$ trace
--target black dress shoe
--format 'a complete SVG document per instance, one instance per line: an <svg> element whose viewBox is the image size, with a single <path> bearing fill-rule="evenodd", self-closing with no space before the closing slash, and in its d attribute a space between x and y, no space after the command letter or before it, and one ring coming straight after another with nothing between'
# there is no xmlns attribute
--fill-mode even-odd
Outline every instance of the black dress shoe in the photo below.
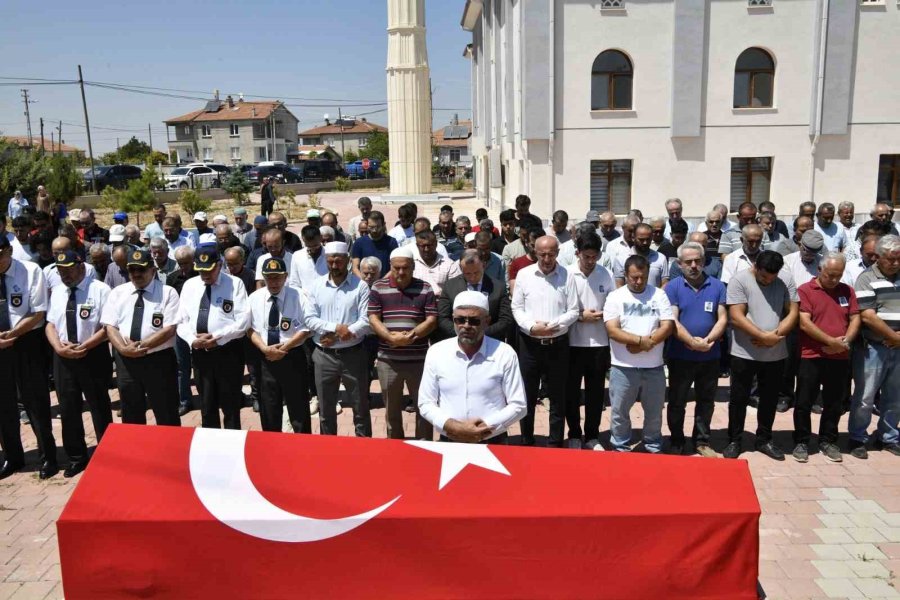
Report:
<svg viewBox="0 0 900 600"><path fill-rule="evenodd" d="M5 461L0 469L0 480L7 478L19 471L23 467L23 463L14 463L7 461Z"/></svg>
<svg viewBox="0 0 900 600"><path fill-rule="evenodd" d="M70 478L75 476L85 470L87 465L87 461L72 462L65 470L63 474L64 478Z"/></svg>
<svg viewBox="0 0 900 600"><path fill-rule="evenodd" d="M896 456L900 456L900 444L895 443L893 444L886 444L880 440L876 440L874 445L876 450L882 451L886 451Z"/></svg>
<svg viewBox="0 0 900 600"><path fill-rule="evenodd" d="M785 456L782 450L776 446L773 442L770 441L763 444L757 443L755 449L759 452L775 460L780 461L785 461Z"/></svg>
<svg viewBox="0 0 900 600"><path fill-rule="evenodd" d="M190 407L186 405L180 405L178 410L178 414L179 416L183 416L190 412Z"/></svg>
<svg viewBox="0 0 900 600"><path fill-rule="evenodd" d="M723 451L723 458L734 459L738 458L742 452L742 447L740 442L730 442Z"/></svg>
<svg viewBox="0 0 900 600"><path fill-rule="evenodd" d="M39 479L44 480L54 476L59 472L59 466L54 462L45 461L43 462L39 471Z"/></svg>

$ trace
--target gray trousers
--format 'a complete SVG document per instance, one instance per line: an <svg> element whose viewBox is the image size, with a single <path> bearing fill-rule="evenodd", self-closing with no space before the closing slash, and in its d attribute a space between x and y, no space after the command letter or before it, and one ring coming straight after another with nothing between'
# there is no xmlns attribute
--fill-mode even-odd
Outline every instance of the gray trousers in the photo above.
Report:
<svg viewBox="0 0 900 600"><path fill-rule="evenodd" d="M343 382L353 411L356 437L372 437L372 430L368 399L369 382L367 352L361 343L348 348L333 350L316 347L312 355L316 388L318 392L320 431L323 435L337 435L336 408L339 399L339 386Z"/></svg>
<svg viewBox="0 0 900 600"><path fill-rule="evenodd" d="M404 439L404 433L402 415L405 404L403 400L403 388L405 383L416 407L416 416L415 439L433 441L433 426L418 413L418 391L424 367L424 361L401 361L387 360L379 358L377 366L378 375L386 411L387 437L393 439Z"/></svg>

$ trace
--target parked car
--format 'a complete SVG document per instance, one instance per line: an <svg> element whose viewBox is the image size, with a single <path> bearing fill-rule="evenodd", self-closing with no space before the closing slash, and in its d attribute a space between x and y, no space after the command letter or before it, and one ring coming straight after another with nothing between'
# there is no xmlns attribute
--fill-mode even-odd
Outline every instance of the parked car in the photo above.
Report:
<svg viewBox="0 0 900 600"><path fill-rule="evenodd" d="M249 170L246 174L249 179L259 185L263 179L269 177L275 177L277 182L284 183L296 183L300 181L300 176L285 163L274 163L270 162L267 164L261 164Z"/></svg>
<svg viewBox="0 0 900 600"><path fill-rule="evenodd" d="M186 165L187 167L204 166L208 167L212 169L220 174L222 178L226 177L231 171L231 168L224 164L218 163L206 162L208 163L193 163Z"/></svg>
<svg viewBox="0 0 900 600"><path fill-rule="evenodd" d="M91 183L93 179L96 184L95 192L100 193L105 187L111 187L119 189L123 189L127 186L129 181L141 178L142 171L139 167L131 165L109 165L105 166L94 167L93 171L89 170L84 176L85 187L87 190L91 189Z"/></svg>
<svg viewBox="0 0 900 600"><path fill-rule="evenodd" d="M371 158L369 169L364 171L362 161L357 161L345 164L345 169L348 177L351 179L355 179L378 178L383 176L379 171L380 165L380 161Z"/></svg>
<svg viewBox="0 0 900 600"><path fill-rule="evenodd" d="M195 165L175 168L165 179L166 181L165 186L167 190L189 189L202 186L204 188L219 187L221 184L222 174L206 165Z"/></svg>
<svg viewBox="0 0 900 600"><path fill-rule="evenodd" d="M292 165L298 171L301 182L333 180L338 177L346 174L339 164L327 159L319 160L314 159L312 160L304 160Z"/></svg>

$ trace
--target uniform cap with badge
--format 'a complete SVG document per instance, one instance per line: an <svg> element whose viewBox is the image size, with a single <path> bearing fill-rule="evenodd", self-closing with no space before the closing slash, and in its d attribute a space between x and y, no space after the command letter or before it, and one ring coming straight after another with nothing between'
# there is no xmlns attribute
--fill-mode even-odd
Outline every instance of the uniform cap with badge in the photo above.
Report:
<svg viewBox="0 0 900 600"><path fill-rule="evenodd" d="M217 249L213 246L207 249L202 249L197 252L194 259L194 266L195 270L203 272L208 272L213 270L219 262L219 255Z"/></svg>
<svg viewBox="0 0 900 600"><path fill-rule="evenodd" d="M281 258L275 257L271 257L266 259L262 267L261 272L262 276L271 275L282 275L287 274L286 262Z"/></svg>
<svg viewBox="0 0 900 600"><path fill-rule="evenodd" d="M133 266L145 268L150 267L153 263L151 255L148 250L136 249L128 253L126 267L131 267Z"/></svg>
<svg viewBox="0 0 900 600"><path fill-rule="evenodd" d="M55 263L57 267L71 267L83 262L79 254L72 250L65 250L55 255Z"/></svg>

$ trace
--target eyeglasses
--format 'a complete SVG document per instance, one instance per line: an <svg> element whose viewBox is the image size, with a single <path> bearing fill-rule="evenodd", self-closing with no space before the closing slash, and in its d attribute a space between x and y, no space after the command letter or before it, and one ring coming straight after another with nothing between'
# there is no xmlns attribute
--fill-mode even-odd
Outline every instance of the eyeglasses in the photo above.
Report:
<svg viewBox="0 0 900 600"><path fill-rule="evenodd" d="M482 318L478 317L467 317L460 316L452 318L455 325L465 325L467 324L476 327L480 326L482 323Z"/></svg>

